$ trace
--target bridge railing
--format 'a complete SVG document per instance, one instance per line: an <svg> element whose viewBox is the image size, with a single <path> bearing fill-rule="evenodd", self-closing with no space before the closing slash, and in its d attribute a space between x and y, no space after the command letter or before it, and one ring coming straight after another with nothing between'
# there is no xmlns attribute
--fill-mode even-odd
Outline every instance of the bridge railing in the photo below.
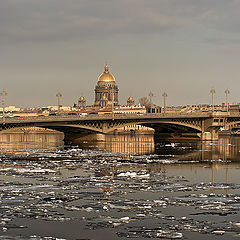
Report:
<svg viewBox="0 0 240 240"><path fill-rule="evenodd" d="M96 114L88 115L67 115L45 116L24 117L14 118L6 118L5 121L7 123L12 123L33 122L40 122L59 121L63 121L67 120L67 121L84 119L85 120L95 120L114 119L118 119L135 118L139 119L150 118L160 118L158 117L164 118L185 117L217 117L240 117L240 113L215 112L214 113L206 112L201 112L195 113L197 112L189 113L178 112L176 113L152 113L138 114L134 113L126 114L104 114L100 115ZM1 125L1 121L0 119L0 123Z"/></svg>

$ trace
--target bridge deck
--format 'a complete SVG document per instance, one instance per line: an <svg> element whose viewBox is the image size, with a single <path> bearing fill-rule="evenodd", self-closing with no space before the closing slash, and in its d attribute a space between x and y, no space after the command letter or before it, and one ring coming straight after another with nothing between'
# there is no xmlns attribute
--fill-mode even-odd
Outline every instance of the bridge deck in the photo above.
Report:
<svg viewBox="0 0 240 240"><path fill-rule="evenodd" d="M32 117L6 118L4 122L0 122L0 131L15 128L22 128L34 126L38 127L54 129L65 133L86 131L102 133L107 133L119 128L130 125L134 125L138 124L153 128L156 132L197 133L202 133L216 131L221 127L225 127L235 123L240 123L240 114L218 113L191 113L187 114L185 113L171 114L167 113L153 114L122 114L84 115L65 115Z"/></svg>
<svg viewBox="0 0 240 240"><path fill-rule="evenodd" d="M222 114L214 113L197 113L185 114L187 113L181 114L182 113L175 114L165 113L155 114L151 114L147 113L148 114L104 114L100 115L96 114L88 115L69 115L45 116L29 117L9 118L5 118L5 123L22 123L45 122L56 122L71 121L100 120L108 120L112 119L121 120L142 119L140 120L149 119L180 119L187 118L191 119L198 118L218 118L225 117L223 118L236 117L240 117L240 114L228 114L220 113ZM2 124L1 121L0 124Z"/></svg>

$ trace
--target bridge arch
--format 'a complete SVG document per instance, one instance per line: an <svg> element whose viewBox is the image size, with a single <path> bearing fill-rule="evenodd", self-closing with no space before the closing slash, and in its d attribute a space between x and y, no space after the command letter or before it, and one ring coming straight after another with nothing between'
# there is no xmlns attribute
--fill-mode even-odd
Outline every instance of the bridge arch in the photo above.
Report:
<svg viewBox="0 0 240 240"><path fill-rule="evenodd" d="M6 131L15 128L38 127L51 129L56 130L62 132L67 132L71 131L76 132L81 132L81 131L85 132L100 133L104 134L109 133L115 130L126 126L133 125L141 125L155 129L156 131L160 129L170 130L180 132L202 132L201 124L199 122L189 121L183 121L161 120L152 120L147 119L143 120L139 119L129 119L125 120L119 119L108 119L102 122L98 121L84 122L65 122L67 123L59 122L26 122L7 124L2 126L2 130Z"/></svg>
<svg viewBox="0 0 240 240"><path fill-rule="evenodd" d="M90 127L92 126L77 125L79 124L74 125L70 124L72 125L67 125L63 124L65 125L46 126L44 127L46 128L62 132L64 133L69 132L74 132L78 133L82 132L87 133L85 132L98 133L103 133L103 132L100 128Z"/></svg>
<svg viewBox="0 0 240 240"><path fill-rule="evenodd" d="M201 127L198 125L196 125L188 123L172 121L155 121L151 122L147 121L126 121L124 122L120 122L116 123L111 127L109 127L106 131L106 133L114 131L116 129L124 127L131 125L140 125L152 128L156 130L156 131L162 128L167 129L172 129L173 131L186 132L192 132L201 133L202 131Z"/></svg>
<svg viewBox="0 0 240 240"><path fill-rule="evenodd" d="M202 132L202 130L200 126L194 125L189 123L179 122L173 121L175 122L169 121L160 121L162 122L150 123L146 123L142 125L149 126L150 126L156 130L159 130L159 128L170 129L168 130L172 129L175 132L194 132L198 133Z"/></svg>
<svg viewBox="0 0 240 240"><path fill-rule="evenodd" d="M15 124L7 125L7 124L2 127L1 132L8 132L14 129L21 129L31 127L37 127L41 128L50 129L62 132L66 132L70 130L74 130L74 132L80 132L81 130L85 132L86 131L96 133L103 133L101 129L96 127L84 125L74 124L57 124L31 123L23 123L19 124Z"/></svg>

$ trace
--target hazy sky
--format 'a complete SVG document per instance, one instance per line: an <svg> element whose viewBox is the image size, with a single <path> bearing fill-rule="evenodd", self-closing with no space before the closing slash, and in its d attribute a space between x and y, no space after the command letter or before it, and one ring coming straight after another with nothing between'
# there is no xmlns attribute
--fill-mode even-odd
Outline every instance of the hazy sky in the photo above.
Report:
<svg viewBox="0 0 240 240"><path fill-rule="evenodd" d="M143 96L147 96L150 90L155 94L154 103L162 105L163 101L162 94L164 90L168 93L167 104L171 105L209 103L210 95L210 90L213 86L216 91L215 100L217 104L225 101L225 89L230 88L230 102L239 101L240 75L240 0L0 0L0 89L5 88L8 92L7 105L26 106L44 106L57 104L56 92L60 91L63 95L63 105L73 105L81 95L85 96L88 104L92 104L94 100L94 90L98 76L102 73L105 63L109 64L111 72L115 77L120 90L120 103L125 105L128 96L132 95L136 100Z"/></svg>

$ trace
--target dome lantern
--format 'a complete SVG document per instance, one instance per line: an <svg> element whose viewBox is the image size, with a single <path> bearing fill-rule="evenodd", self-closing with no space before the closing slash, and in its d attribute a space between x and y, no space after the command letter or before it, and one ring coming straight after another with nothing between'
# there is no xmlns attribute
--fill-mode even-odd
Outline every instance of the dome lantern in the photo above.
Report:
<svg viewBox="0 0 240 240"><path fill-rule="evenodd" d="M105 73L106 73L110 72L108 70L108 65L106 63L105 68Z"/></svg>

